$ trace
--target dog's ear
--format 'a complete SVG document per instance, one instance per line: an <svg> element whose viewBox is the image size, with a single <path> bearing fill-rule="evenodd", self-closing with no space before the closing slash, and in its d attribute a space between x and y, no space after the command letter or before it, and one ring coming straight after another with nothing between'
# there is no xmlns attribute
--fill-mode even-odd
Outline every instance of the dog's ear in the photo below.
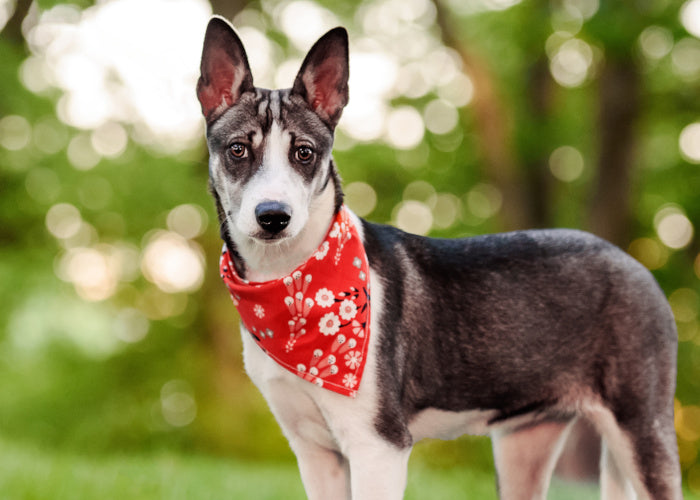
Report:
<svg viewBox="0 0 700 500"><path fill-rule="evenodd" d="M221 17L215 16L210 20L206 30L200 68L200 77L197 84L197 95L204 115L208 124L212 122L237 101L243 93L254 89L252 75L243 45L230 23Z"/></svg>
<svg viewBox="0 0 700 500"><path fill-rule="evenodd" d="M348 101L348 80L349 76L348 55L348 38L346 30L341 26L330 31L320 38L309 51L294 82L292 92L301 95L315 113L332 128L336 126L343 110Z"/></svg>

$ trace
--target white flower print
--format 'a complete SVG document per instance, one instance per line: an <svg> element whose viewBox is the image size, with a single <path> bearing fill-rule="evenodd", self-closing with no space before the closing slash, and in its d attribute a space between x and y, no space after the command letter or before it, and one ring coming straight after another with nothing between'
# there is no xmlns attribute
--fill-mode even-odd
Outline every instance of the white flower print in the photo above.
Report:
<svg viewBox="0 0 700 500"><path fill-rule="evenodd" d="M321 288L316 294L315 299L317 304L322 307L326 308L331 306L334 302L335 298L333 292L325 288Z"/></svg>
<svg viewBox="0 0 700 500"><path fill-rule="evenodd" d="M340 234L341 226L337 223L339 222L335 222L333 225L331 230L329 234L329 237L334 238L338 237Z"/></svg>
<svg viewBox="0 0 700 500"><path fill-rule="evenodd" d="M319 322L319 328L322 334L327 336L334 335L339 331L340 325L340 320L336 314L331 312L324 315Z"/></svg>
<svg viewBox="0 0 700 500"><path fill-rule="evenodd" d="M314 254L315 258L320 261L321 260L323 260L326 256L328 252L329 248L329 243L328 241L324 241L323 243Z"/></svg>
<svg viewBox="0 0 700 500"><path fill-rule="evenodd" d="M263 318L265 316L265 312L264 308L260 304L256 304L254 307L254 312L255 316L259 318Z"/></svg>
<svg viewBox="0 0 700 500"><path fill-rule="evenodd" d="M353 320L352 325L352 332L356 335L361 338L364 338L365 334L363 325L356 320Z"/></svg>
<svg viewBox="0 0 700 500"><path fill-rule="evenodd" d="M346 366L353 370L358 368L362 361L362 356L360 351L349 351L345 356L345 362Z"/></svg>
<svg viewBox="0 0 700 500"><path fill-rule="evenodd" d="M344 299L340 305L339 313L342 318L347 321L351 320L356 316L357 312L357 307L353 301L349 299Z"/></svg>
<svg viewBox="0 0 700 500"><path fill-rule="evenodd" d="M357 382L357 377L353 374L345 374L343 378L343 383L346 388L352 389L356 386Z"/></svg>

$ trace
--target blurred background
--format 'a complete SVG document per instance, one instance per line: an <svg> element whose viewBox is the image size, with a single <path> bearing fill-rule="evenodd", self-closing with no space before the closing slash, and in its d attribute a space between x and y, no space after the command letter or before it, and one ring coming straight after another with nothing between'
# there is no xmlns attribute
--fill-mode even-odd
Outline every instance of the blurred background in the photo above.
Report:
<svg viewBox="0 0 700 500"><path fill-rule="evenodd" d="M291 0L75 0L0 0L0 449L36 449L94 457L158 451L238 458L253 463L293 463L294 459L260 395L243 373L236 313L216 270L220 242L214 208L207 191L207 159L203 123L194 91L205 26L212 12L232 19L246 47L257 86L289 88L306 51L319 36L337 24L348 27L351 43L350 101L338 128L335 153L351 209L375 222L388 222L414 233L453 237L532 227L574 227L592 231L620 245L654 273L670 300L680 332L676 425L686 488L700 494L700 147L700 0L366 0L359 2ZM418 447L415 461L436 468L466 467L493 470L487 439L465 438L450 443L430 442Z"/></svg>

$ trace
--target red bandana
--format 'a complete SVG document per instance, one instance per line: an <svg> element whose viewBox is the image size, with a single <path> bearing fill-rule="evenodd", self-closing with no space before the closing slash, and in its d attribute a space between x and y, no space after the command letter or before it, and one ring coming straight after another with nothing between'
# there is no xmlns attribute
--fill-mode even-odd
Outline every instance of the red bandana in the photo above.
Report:
<svg viewBox="0 0 700 500"><path fill-rule="evenodd" d="M344 205L336 215L325 239L312 256L288 276L278 280L254 283L241 279L236 273L227 249L223 253L220 262L220 272L245 327L264 351L281 366L302 378L334 392L355 398L365 365L369 336L370 305L369 286L369 268L366 254L356 228Z"/></svg>

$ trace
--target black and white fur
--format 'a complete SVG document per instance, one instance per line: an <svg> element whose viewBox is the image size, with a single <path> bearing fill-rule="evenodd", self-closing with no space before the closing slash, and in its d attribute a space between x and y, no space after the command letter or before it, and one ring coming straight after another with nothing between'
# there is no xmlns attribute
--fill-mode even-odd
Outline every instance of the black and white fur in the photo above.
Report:
<svg viewBox="0 0 700 500"><path fill-rule="evenodd" d="M426 437L449 439L466 433L491 435L501 499L545 499L551 473L567 433L577 419L588 419L602 435L601 485L604 499L682 499L673 416L677 339L673 316L660 288L647 270L616 247L587 233L570 230L525 231L453 240L430 239L355 218L369 259L372 296L371 334L365 374L355 399L324 390L282 369L259 348L246 331L242 332L246 370L267 400L297 457L302 479L309 499L393 500L403 498L409 455L413 444ZM311 256L326 234L330 221L342 202L341 184L331 155L334 129L348 100L348 41L344 28L329 31L310 50L291 89L269 90L254 87L244 47L228 22L215 16L207 27L197 91L207 123L210 181L220 217L222 236L233 255L237 272L253 282L283 277Z"/></svg>

